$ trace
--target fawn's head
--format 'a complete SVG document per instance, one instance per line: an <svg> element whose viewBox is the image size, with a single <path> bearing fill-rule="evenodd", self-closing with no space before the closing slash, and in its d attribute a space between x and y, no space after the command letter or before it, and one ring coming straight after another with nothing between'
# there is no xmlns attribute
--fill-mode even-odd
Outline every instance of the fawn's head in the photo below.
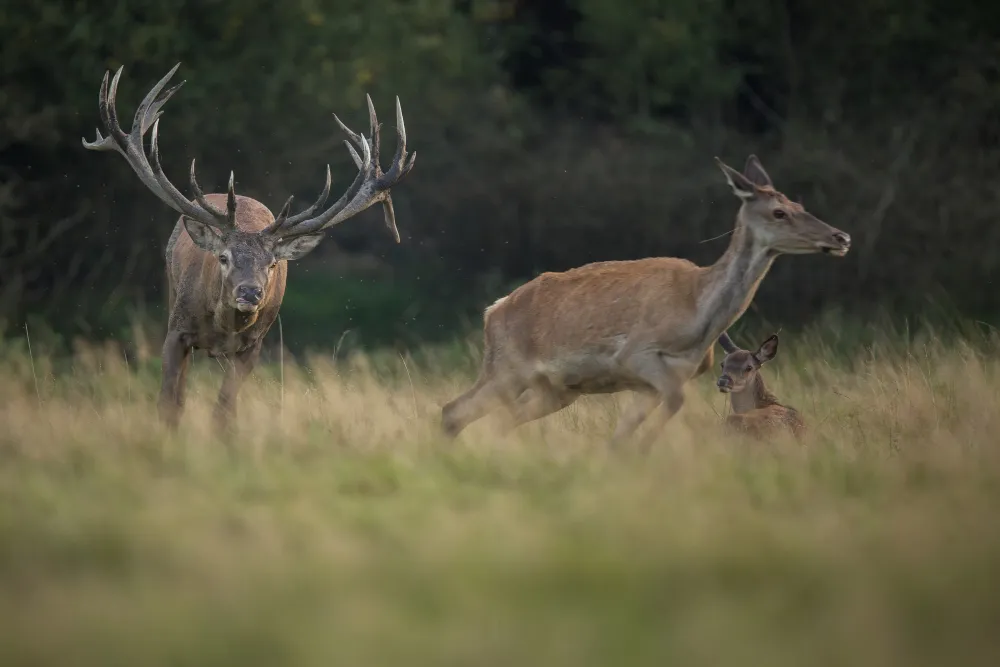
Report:
<svg viewBox="0 0 1000 667"><path fill-rule="evenodd" d="M756 156L751 154L742 173L716 159L735 195L743 202L737 218L750 230L754 237L765 244L768 249L776 253L793 254L809 254L821 252L842 258L850 249L851 239L848 234L820 220L810 213L800 204L790 200L775 188L769 176Z"/></svg>
<svg viewBox="0 0 1000 667"><path fill-rule="evenodd" d="M727 334L723 333L718 340L727 354L721 363L721 373L717 381L719 391L725 393L738 393L750 386L763 364L773 359L776 354L778 345L778 338L776 334L771 336L764 341L756 352L741 349L734 344Z"/></svg>

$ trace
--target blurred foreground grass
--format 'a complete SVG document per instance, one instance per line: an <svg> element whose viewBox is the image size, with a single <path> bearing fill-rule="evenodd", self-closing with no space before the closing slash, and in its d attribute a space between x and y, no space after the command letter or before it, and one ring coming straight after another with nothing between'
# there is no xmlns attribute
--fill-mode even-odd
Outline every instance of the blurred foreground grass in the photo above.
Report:
<svg viewBox="0 0 1000 667"><path fill-rule="evenodd" d="M229 448L210 437L209 412L222 372L207 359L194 367L182 430L168 437L155 420L156 360L126 359L117 347L80 348L70 365L7 346L0 363L0 664L77 666L426 665L995 665L1000 659L1000 349L995 339L973 345L926 340L857 350L852 358L836 357L818 339L787 338L765 377L780 397L803 411L813 431L806 443L727 441L717 427L726 405L706 375L692 383L683 413L668 425L648 458L604 450L619 404L614 398L591 399L500 439L485 419L450 444L435 435L440 405L466 387L468 374L454 371L456 349L425 349L406 362L395 355L358 356L335 365L317 357L300 367L263 367L241 396L241 441Z"/></svg>

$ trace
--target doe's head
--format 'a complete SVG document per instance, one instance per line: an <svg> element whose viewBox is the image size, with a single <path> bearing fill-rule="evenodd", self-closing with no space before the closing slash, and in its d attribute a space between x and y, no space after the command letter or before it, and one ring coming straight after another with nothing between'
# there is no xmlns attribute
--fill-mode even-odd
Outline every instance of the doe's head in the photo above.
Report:
<svg viewBox="0 0 1000 667"><path fill-rule="evenodd" d="M734 193L742 202L738 217L749 229L756 239L761 241L773 252L787 254L804 254L823 253L842 258L849 251L851 244L850 235L820 220L798 203L792 201L774 187L770 177L755 154L750 155L742 173L715 158Z"/></svg>
<svg viewBox="0 0 1000 667"><path fill-rule="evenodd" d="M762 365L775 357L778 346L778 338L776 334L772 335L765 340L755 352L742 349L735 345L727 334L723 333L719 340L726 354L721 364L721 373L717 381L718 390L723 393L740 393L754 381Z"/></svg>

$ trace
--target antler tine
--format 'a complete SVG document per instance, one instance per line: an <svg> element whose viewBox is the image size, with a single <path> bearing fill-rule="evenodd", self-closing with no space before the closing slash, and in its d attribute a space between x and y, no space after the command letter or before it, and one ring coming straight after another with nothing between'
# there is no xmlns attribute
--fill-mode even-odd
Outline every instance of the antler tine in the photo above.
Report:
<svg viewBox="0 0 1000 667"><path fill-rule="evenodd" d="M236 208L236 196L234 186L234 172L231 171L228 183L227 198L227 221L231 227L235 226Z"/></svg>
<svg viewBox="0 0 1000 667"><path fill-rule="evenodd" d="M369 94L366 93L366 98L369 115L371 143L371 151L376 164L380 164L380 127L372 100Z"/></svg>
<svg viewBox="0 0 1000 667"><path fill-rule="evenodd" d="M266 228L262 233L270 234L274 233L283 227L290 227L307 218L317 209L325 203L329 196L332 183L332 177L329 165L326 165L326 174L324 186L319 196L315 202L307 208L294 216L288 216L286 210L284 218L280 213L273 223ZM290 206L291 200L290 197L285 206Z"/></svg>
<svg viewBox="0 0 1000 667"><path fill-rule="evenodd" d="M161 198L167 205L175 204L175 210L185 216L216 228L225 232L231 224L231 217L225 214L217 215L212 211L192 204L167 178L163 170L159 155L158 140L158 134L159 118L153 123L150 142L150 156L152 160L151 172L165 197ZM232 174L230 184L230 195L232 208L235 209L235 196L232 190ZM150 162L143 157L146 167L150 169Z"/></svg>
<svg viewBox="0 0 1000 667"><path fill-rule="evenodd" d="M363 155L359 157L350 143L345 142L359 171L353 183L339 200L316 217L298 221L293 225L285 224L280 234L294 236L317 233L350 218L378 202L382 202L385 221L397 243L401 241L395 221L394 209L390 195L390 188L399 183L412 168L415 160L415 153L409 157L406 152L406 138L405 125L398 96L396 100L397 122L397 147L389 173L383 173L378 163L379 126L371 99L367 96L372 134L371 147L363 136L353 132L334 114L335 121L352 140L361 147ZM377 159L371 160L373 152Z"/></svg>
<svg viewBox="0 0 1000 667"><path fill-rule="evenodd" d="M111 80L110 86L102 86L102 95L103 99L102 112L105 122L108 127L109 133L119 138L124 139L126 134L121 128L117 117L116 102L117 89L120 78L123 71L123 66L120 66Z"/></svg>
<svg viewBox="0 0 1000 667"><path fill-rule="evenodd" d="M179 68L179 62L173 68L153 86L137 107L133 121L133 132L138 127L140 135L144 135L158 116L162 107L179 88L186 82L182 81L169 89L161 96L163 89Z"/></svg>
<svg viewBox="0 0 1000 667"><path fill-rule="evenodd" d="M98 151L115 151L122 155L144 185L164 203L183 216L219 228L224 228L226 215L214 207L210 208L195 204L177 190L164 174L159 160L158 143L158 125L162 107L183 84L182 82L166 90L163 89L179 67L179 62L149 91L137 108L132 127L127 134L120 126L116 106L116 95L123 67L119 68L112 78L107 71L102 80L99 97L99 112L107 136L102 136L99 128L92 143L83 138L82 143L86 149ZM152 127L150 155L148 158L143 145L143 136ZM199 205L205 200L203 193L199 199Z"/></svg>
<svg viewBox="0 0 1000 667"><path fill-rule="evenodd" d="M279 227L287 220L289 211L295 195L293 195L288 197L275 220L272 226Z"/></svg>
<svg viewBox="0 0 1000 667"><path fill-rule="evenodd" d="M226 213L208 201L198 183L196 177L196 160L192 159L190 170L190 186L194 194L199 205L217 217L225 217Z"/></svg>

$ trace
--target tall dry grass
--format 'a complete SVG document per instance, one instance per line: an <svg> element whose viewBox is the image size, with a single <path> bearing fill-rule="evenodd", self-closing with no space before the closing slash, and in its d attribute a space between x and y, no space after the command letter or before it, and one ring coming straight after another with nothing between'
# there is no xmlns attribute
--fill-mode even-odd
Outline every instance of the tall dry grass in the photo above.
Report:
<svg viewBox="0 0 1000 667"><path fill-rule="evenodd" d="M468 374L441 369L454 352L423 350L418 360L381 355L285 368L283 394L275 367L265 367L241 394L240 438L229 447L212 438L209 415L222 370L209 360L194 368L182 429L171 437L155 420L156 360L127 359L117 347L81 347L70 363L8 350L0 358L0 665L20 665L241 665L764 665L994 665L1000 656L1000 361L998 347L928 342L863 351L839 361L816 340L784 340L777 360L764 370L772 390L804 413L812 432L806 441L758 443L727 438L718 427L726 405L707 377L694 382L682 414L667 426L648 457L604 449L618 406L612 398L586 400L501 439L486 419L449 444L436 435L439 407L469 382Z"/></svg>

